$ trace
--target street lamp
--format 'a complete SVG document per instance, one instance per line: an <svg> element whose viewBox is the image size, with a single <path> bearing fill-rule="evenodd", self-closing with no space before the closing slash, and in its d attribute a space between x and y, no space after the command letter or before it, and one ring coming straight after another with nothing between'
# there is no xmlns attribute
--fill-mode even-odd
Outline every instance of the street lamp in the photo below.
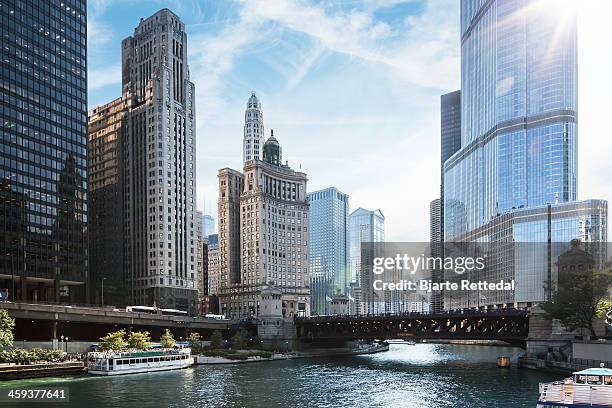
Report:
<svg viewBox="0 0 612 408"><path fill-rule="evenodd" d="M104 282L106 279L106 277L103 277L101 280L101 306L104 307Z"/></svg>

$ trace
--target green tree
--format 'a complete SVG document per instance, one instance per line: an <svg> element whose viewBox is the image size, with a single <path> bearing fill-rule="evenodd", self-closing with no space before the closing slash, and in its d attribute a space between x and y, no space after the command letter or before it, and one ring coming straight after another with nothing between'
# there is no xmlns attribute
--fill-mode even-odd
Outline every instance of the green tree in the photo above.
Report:
<svg viewBox="0 0 612 408"><path fill-rule="evenodd" d="M11 347L13 344L14 335L13 337L13 331L15 324L14 318L13 320L5 309L0 309L0 347Z"/></svg>
<svg viewBox="0 0 612 408"><path fill-rule="evenodd" d="M223 345L223 337L220 331L214 331L211 336L210 338L211 344L211 348L215 349L217 348L221 348Z"/></svg>
<svg viewBox="0 0 612 408"><path fill-rule="evenodd" d="M606 318L607 313L612 310L612 300L608 298L609 299L602 299L599 303L597 309L596 317L599 318Z"/></svg>
<svg viewBox="0 0 612 408"><path fill-rule="evenodd" d="M176 344L176 342L172 334L169 330L170 329L166 329L164 333L162 335L160 339L161 346L165 348L173 348Z"/></svg>
<svg viewBox="0 0 612 408"><path fill-rule="evenodd" d="M558 319L568 330L584 329L588 330L592 338L597 338L592 321L597 315L602 301L608 300L608 292L612 284L612 270L587 270L585 271L570 271L559 276L559 282L552 295L551 300L543 303L542 307L550 319Z"/></svg>
<svg viewBox="0 0 612 408"><path fill-rule="evenodd" d="M150 345L150 334L146 331L141 332L130 332L127 342L129 348L138 349L147 349Z"/></svg>
<svg viewBox="0 0 612 408"><path fill-rule="evenodd" d="M105 337L100 338L100 350L120 350L125 348L125 330L123 329L118 331L109 333Z"/></svg>
<svg viewBox="0 0 612 408"><path fill-rule="evenodd" d="M247 342L247 336L245 331L244 330L240 330L232 336L231 341L232 349L236 349L237 350L246 348Z"/></svg>
<svg viewBox="0 0 612 408"><path fill-rule="evenodd" d="M189 334L188 340L191 344L192 354L201 354L202 350L202 338L200 334L196 332L193 332Z"/></svg>

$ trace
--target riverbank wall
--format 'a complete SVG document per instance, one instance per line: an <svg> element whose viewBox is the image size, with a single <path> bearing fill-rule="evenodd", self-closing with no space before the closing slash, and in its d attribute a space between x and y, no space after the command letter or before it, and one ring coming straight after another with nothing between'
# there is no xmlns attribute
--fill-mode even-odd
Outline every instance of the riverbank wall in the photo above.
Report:
<svg viewBox="0 0 612 408"><path fill-rule="evenodd" d="M55 377L71 375L79 375L87 373L83 362L65 362L63 363L46 363L22 365L10 364L0 364L0 381L22 379L49 377Z"/></svg>

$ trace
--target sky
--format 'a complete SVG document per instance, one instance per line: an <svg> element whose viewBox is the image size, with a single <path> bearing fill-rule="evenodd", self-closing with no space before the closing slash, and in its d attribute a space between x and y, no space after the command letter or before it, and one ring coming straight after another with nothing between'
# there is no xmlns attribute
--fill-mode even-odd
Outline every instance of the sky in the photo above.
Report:
<svg viewBox="0 0 612 408"><path fill-rule="evenodd" d="M381 209L385 217L386 241L429 241L429 202L439 195L440 165L440 95L460 88L459 0L344 0L340 1L256 0L88 0L88 102L90 109L118 97L121 91L121 40L131 35L140 20L165 7L176 13L186 24L191 81L196 85L197 167L197 208L216 217L217 170L227 166L241 171L244 112L249 95L254 90L261 100L267 137L272 128L283 149L283 156L291 167L308 173L308 192L333 186L350 195L350 208ZM579 166L578 197L612 199L612 137L608 120L612 90L610 78L612 55L612 0L547 0L579 3Z"/></svg>

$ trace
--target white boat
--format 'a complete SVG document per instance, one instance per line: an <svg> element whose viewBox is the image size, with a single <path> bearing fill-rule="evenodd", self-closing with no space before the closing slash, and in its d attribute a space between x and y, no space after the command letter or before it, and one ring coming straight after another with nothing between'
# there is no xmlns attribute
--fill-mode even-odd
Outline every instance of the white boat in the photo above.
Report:
<svg viewBox="0 0 612 408"><path fill-rule="evenodd" d="M603 368L591 368L573 373L573 376L564 380L550 383L539 383L539 389L540 394L536 408L577 408L588 407L597 408L612 407L612 369Z"/></svg>
<svg viewBox="0 0 612 408"><path fill-rule="evenodd" d="M130 351L116 351L90 352L87 356L88 373L96 375L116 375L162 371L186 368L194 364L194 360L191 354L191 348L178 348L176 349L142 350Z"/></svg>

